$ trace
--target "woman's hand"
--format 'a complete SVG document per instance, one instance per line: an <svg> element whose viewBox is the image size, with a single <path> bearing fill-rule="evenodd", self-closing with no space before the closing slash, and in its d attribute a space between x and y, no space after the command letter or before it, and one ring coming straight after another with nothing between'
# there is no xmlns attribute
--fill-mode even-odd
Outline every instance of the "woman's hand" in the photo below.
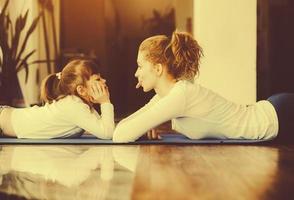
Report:
<svg viewBox="0 0 294 200"><path fill-rule="evenodd" d="M179 134L176 131L172 130L171 121L168 121L148 131L147 134L146 133L148 139L162 139L161 135L159 135L163 133L166 134Z"/></svg>
<svg viewBox="0 0 294 200"><path fill-rule="evenodd" d="M108 88L106 84L98 81L94 81L91 85L90 100L92 103L97 104L97 103L100 104L110 102L110 97Z"/></svg>
<svg viewBox="0 0 294 200"><path fill-rule="evenodd" d="M162 136L161 138L160 133L161 133L163 132L158 129L155 128L150 130L147 132L147 138L151 140L154 139L154 140L158 139L162 139Z"/></svg>

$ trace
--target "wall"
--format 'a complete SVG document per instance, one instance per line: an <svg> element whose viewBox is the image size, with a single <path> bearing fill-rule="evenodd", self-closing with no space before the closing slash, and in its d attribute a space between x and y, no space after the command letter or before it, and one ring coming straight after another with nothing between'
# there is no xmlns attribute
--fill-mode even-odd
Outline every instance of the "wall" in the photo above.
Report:
<svg viewBox="0 0 294 200"><path fill-rule="evenodd" d="M203 48L205 56L202 62L200 71L199 82L203 85L213 90L231 100L238 103L249 104L256 101L256 16L257 18L256 9L257 4L256 0L224 0L220 1L210 0L194 0L194 33L195 37Z"/></svg>
<svg viewBox="0 0 294 200"><path fill-rule="evenodd" d="M119 0L113 0L114 4L117 8L118 14L119 15L122 26L123 27L127 27L127 29L122 32L127 35L129 36L127 37L135 37L139 35L142 35L143 21L153 16L152 10L155 9L161 13L166 13L172 6L173 1L169 0L152 1L140 0L124 0L122 4L121 2L123 1Z"/></svg>
<svg viewBox="0 0 294 200"><path fill-rule="evenodd" d="M188 31L187 28L187 19L190 18L193 20L193 1L195 0L174 0L174 5L176 12L176 29L180 31Z"/></svg>
<svg viewBox="0 0 294 200"><path fill-rule="evenodd" d="M64 50L81 51L81 53L98 55L99 62L105 67L106 61L106 54L105 47L106 49L105 33L104 0L89 0L85 1L75 0L62 0L61 3L61 35L62 39L61 44L61 48Z"/></svg>

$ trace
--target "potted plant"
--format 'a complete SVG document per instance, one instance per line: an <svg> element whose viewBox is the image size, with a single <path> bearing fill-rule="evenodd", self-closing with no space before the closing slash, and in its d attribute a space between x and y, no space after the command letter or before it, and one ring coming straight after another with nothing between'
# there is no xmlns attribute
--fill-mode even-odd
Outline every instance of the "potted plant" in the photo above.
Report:
<svg viewBox="0 0 294 200"><path fill-rule="evenodd" d="M175 24L175 12L174 8L172 8L166 12L162 13L161 14L159 10L153 9L153 15L152 17L147 19L143 19L143 28L147 29L149 32L149 33L151 36L161 34L167 35L171 35L174 30L176 29Z"/></svg>
<svg viewBox="0 0 294 200"><path fill-rule="evenodd" d="M15 21L13 23L7 10L9 2L9 0L5 1L4 6L0 12L0 92L0 97L2 102L8 105L12 105L12 101L19 88L19 85L17 73L24 68L25 72L25 81L27 82L29 73L28 66L29 68L28 59L35 53L35 49L27 53L25 51L29 38L36 28L39 20L42 15L42 12L35 18L29 26L27 30L24 29L27 24L28 10L23 14L17 16ZM19 39L23 36L23 40Z"/></svg>

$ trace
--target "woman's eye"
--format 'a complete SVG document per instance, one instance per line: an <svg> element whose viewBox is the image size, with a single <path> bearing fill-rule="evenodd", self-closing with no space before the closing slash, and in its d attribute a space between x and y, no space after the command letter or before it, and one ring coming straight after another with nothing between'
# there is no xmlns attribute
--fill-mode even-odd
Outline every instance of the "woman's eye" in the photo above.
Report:
<svg viewBox="0 0 294 200"><path fill-rule="evenodd" d="M94 79L96 81L100 81L101 79L101 77L99 76L95 76Z"/></svg>

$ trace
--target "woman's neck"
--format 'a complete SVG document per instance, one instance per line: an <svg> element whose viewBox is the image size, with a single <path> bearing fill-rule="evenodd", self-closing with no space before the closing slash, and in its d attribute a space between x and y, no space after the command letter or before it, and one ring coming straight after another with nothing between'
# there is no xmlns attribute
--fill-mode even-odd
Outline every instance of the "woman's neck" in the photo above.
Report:
<svg viewBox="0 0 294 200"><path fill-rule="evenodd" d="M173 87L175 84L176 83L176 79L172 78L162 78L164 79L159 79L157 85L154 89L156 93L157 94L161 97L163 97L167 95Z"/></svg>

